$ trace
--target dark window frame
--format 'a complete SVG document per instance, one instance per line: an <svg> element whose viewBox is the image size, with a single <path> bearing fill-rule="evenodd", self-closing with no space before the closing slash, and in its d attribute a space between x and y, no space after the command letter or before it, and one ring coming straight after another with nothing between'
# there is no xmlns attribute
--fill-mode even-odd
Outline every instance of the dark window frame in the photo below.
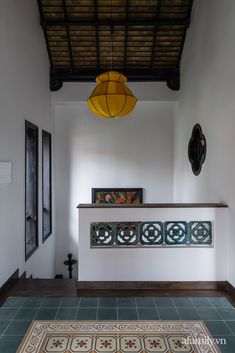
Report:
<svg viewBox="0 0 235 353"><path fill-rule="evenodd" d="M52 223L52 134L46 130L42 130L42 241L43 243L49 238L52 233L53 226ZM45 173L44 166L45 157L44 152L44 147L45 139L49 139L49 156L48 154L49 162L49 173L48 177L49 189L49 201L50 207L48 213L49 211L50 228L49 232L46 234L44 234L44 221L45 223L44 216L44 211L45 207L44 202L44 176L45 178L44 171Z"/></svg>
<svg viewBox="0 0 235 353"><path fill-rule="evenodd" d="M30 122L26 120L25 121L25 261L27 261L34 253L39 247L39 243L38 230L39 224L38 195L39 179L38 175L39 169L39 160L38 156L39 146L38 147L39 141L39 127ZM27 197L29 190L27 182L27 152L28 152L27 148L28 140L27 133L27 129L31 129L35 131L36 131L35 139L36 149L35 153L36 157L35 162L36 170L35 174L36 178L35 189L36 187L36 195L34 196L36 199L35 206L36 204L35 211L35 218L36 216L35 225L35 246L32 250L28 251L27 250L27 222L29 217L32 217L27 215Z"/></svg>

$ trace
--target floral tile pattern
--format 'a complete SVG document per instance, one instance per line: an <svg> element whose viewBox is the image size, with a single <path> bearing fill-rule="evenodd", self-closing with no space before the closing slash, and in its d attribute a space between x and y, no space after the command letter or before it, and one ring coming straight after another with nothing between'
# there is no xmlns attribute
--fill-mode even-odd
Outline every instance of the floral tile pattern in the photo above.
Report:
<svg viewBox="0 0 235 353"><path fill-rule="evenodd" d="M219 349L212 341L212 339L205 325L200 321L136 321L116 322L98 321L100 322L72 321L33 321L24 339L17 352L20 353L55 353L59 352L66 353L102 353L107 352L112 353L152 353L150 352L175 353L181 352L190 353L220 353Z"/></svg>

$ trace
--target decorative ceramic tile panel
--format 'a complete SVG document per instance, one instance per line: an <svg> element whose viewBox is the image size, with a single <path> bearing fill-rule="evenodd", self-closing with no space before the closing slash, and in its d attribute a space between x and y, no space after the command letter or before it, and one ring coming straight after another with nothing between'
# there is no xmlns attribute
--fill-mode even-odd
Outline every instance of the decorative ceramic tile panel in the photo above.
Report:
<svg viewBox="0 0 235 353"><path fill-rule="evenodd" d="M112 223L92 223L91 226L91 245L94 246L108 246L113 245L114 241L115 231L115 225Z"/></svg>
<svg viewBox="0 0 235 353"><path fill-rule="evenodd" d="M116 244L121 245L136 245L138 242L138 223L136 222L127 222L125 223L118 223L116 226Z"/></svg>
<svg viewBox="0 0 235 353"><path fill-rule="evenodd" d="M91 247L152 247L177 247L181 246L185 247L198 246L212 246L213 242L212 233L212 223L209 221L192 221L188 223L184 221L168 221L163 223L159 221L147 221L143 222L110 222L92 223L91 226L90 241Z"/></svg>
<svg viewBox="0 0 235 353"><path fill-rule="evenodd" d="M140 239L140 243L144 245L158 245L163 243L163 223L161 222L142 222L139 227Z"/></svg>
<svg viewBox="0 0 235 353"><path fill-rule="evenodd" d="M193 244L197 244L195 245L202 244L212 244L212 226L211 222L207 221L206 222L198 221L193 221L195 222L190 222L189 225L190 243Z"/></svg>
<svg viewBox="0 0 235 353"><path fill-rule="evenodd" d="M179 245L186 244L187 242L187 234L188 236L187 227L187 223L182 221L183 222L165 222L164 224L165 240L166 244L171 245Z"/></svg>

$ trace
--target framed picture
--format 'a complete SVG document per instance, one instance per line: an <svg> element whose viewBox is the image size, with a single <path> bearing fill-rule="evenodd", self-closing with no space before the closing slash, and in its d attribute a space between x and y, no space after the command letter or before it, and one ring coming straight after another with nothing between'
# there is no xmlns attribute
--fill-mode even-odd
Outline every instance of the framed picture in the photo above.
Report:
<svg viewBox="0 0 235 353"><path fill-rule="evenodd" d="M141 188L93 188L92 191L92 203L99 204L139 204L143 203L143 189Z"/></svg>

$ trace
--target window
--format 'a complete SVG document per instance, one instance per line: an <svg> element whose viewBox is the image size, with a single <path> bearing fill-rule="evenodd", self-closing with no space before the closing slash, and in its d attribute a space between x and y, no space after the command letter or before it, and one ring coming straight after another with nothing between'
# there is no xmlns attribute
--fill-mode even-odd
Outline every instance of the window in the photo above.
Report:
<svg viewBox="0 0 235 353"><path fill-rule="evenodd" d="M49 132L42 130L42 238L43 242L51 235L52 231L52 194L51 171L51 135Z"/></svg>

